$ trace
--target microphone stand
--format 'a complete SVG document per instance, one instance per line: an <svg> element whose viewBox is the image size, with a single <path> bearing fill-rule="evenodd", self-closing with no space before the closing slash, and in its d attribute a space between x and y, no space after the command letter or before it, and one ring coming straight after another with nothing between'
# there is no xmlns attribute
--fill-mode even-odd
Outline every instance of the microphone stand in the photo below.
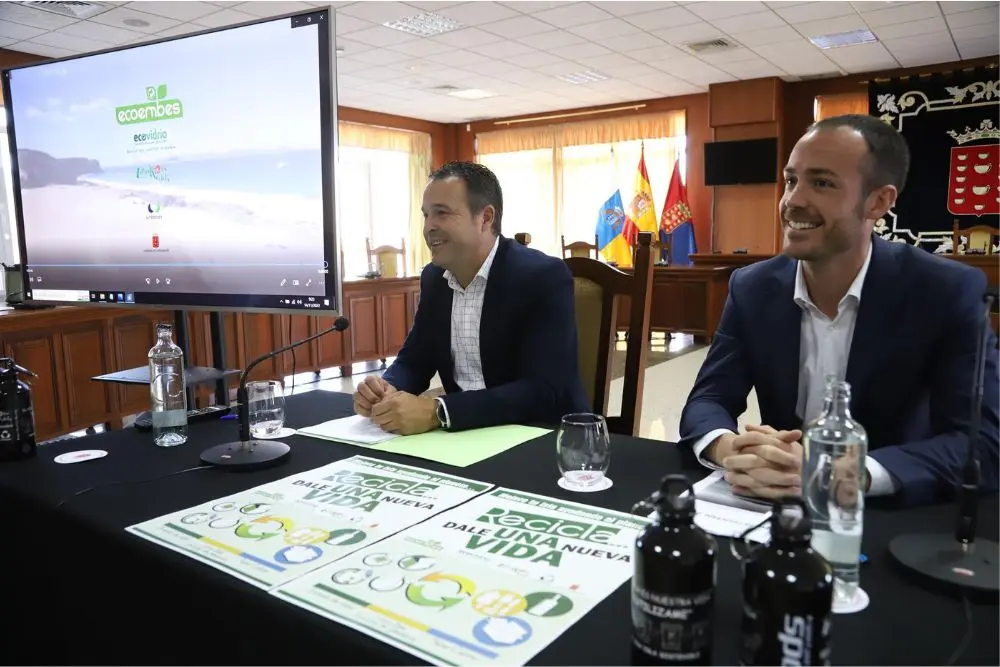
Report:
<svg viewBox="0 0 1000 667"><path fill-rule="evenodd" d="M200 458L203 464L215 466L228 470L244 472L268 468L282 463L290 454L290 447L285 443L274 440L255 440L251 438L247 386L247 379L250 373L257 365L276 356L312 341L332 332L346 330L350 324L346 318L338 317L332 327L268 353L252 361L241 374L237 392L237 408L239 424L239 440L211 447L203 452Z"/></svg>
<svg viewBox="0 0 1000 667"><path fill-rule="evenodd" d="M976 539L981 467L977 452L980 430L986 358L990 330L989 319L994 298L987 294L985 318L981 322L977 337L971 413L967 442L967 454L958 488L959 517L955 534L904 534L893 539L889 545L889 552L905 570L947 590L996 596L1000 587L1000 546L996 541Z"/></svg>

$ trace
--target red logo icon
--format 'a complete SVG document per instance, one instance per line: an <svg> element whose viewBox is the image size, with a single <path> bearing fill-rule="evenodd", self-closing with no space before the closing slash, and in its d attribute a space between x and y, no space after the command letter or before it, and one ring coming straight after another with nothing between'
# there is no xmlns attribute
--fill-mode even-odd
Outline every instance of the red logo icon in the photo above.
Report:
<svg viewBox="0 0 1000 667"><path fill-rule="evenodd" d="M954 215L1000 215L1000 194L998 188L1000 178L1000 144L981 144L956 147L951 148L948 199L948 211Z"/></svg>
<svg viewBox="0 0 1000 667"><path fill-rule="evenodd" d="M159 236L155 233L152 237L152 247L154 248L158 248L159 246Z"/></svg>

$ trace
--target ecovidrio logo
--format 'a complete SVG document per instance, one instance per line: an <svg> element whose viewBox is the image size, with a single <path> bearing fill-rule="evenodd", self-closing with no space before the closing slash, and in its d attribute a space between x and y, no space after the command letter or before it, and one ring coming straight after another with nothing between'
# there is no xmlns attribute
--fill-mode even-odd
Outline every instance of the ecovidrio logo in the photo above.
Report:
<svg viewBox="0 0 1000 667"><path fill-rule="evenodd" d="M123 125L175 119L183 117L183 105L179 99L167 99L167 87L165 83L158 86L146 86L146 102L142 103L116 107L115 111L118 124Z"/></svg>

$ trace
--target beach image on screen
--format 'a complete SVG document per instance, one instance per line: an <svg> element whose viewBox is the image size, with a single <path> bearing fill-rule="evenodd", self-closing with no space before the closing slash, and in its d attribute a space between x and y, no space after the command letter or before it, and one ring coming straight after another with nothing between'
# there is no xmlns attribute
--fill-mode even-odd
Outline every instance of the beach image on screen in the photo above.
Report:
<svg viewBox="0 0 1000 667"><path fill-rule="evenodd" d="M289 18L158 44L11 71L10 84L19 170L27 263L38 288L264 295L275 294L323 295L325 290L324 222L318 26L293 27Z"/></svg>

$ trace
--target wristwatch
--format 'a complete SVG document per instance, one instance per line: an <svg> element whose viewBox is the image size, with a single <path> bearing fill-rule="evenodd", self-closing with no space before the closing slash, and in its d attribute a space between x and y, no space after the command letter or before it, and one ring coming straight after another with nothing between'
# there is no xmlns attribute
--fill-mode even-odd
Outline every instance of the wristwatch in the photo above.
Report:
<svg viewBox="0 0 1000 667"><path fill-rule="evenodd" d="M449 426L449 421L447 413L447 409L443 401L439 396L435 399L437 404L436 409L436 415L441 429L447 429Z"/></svg>

